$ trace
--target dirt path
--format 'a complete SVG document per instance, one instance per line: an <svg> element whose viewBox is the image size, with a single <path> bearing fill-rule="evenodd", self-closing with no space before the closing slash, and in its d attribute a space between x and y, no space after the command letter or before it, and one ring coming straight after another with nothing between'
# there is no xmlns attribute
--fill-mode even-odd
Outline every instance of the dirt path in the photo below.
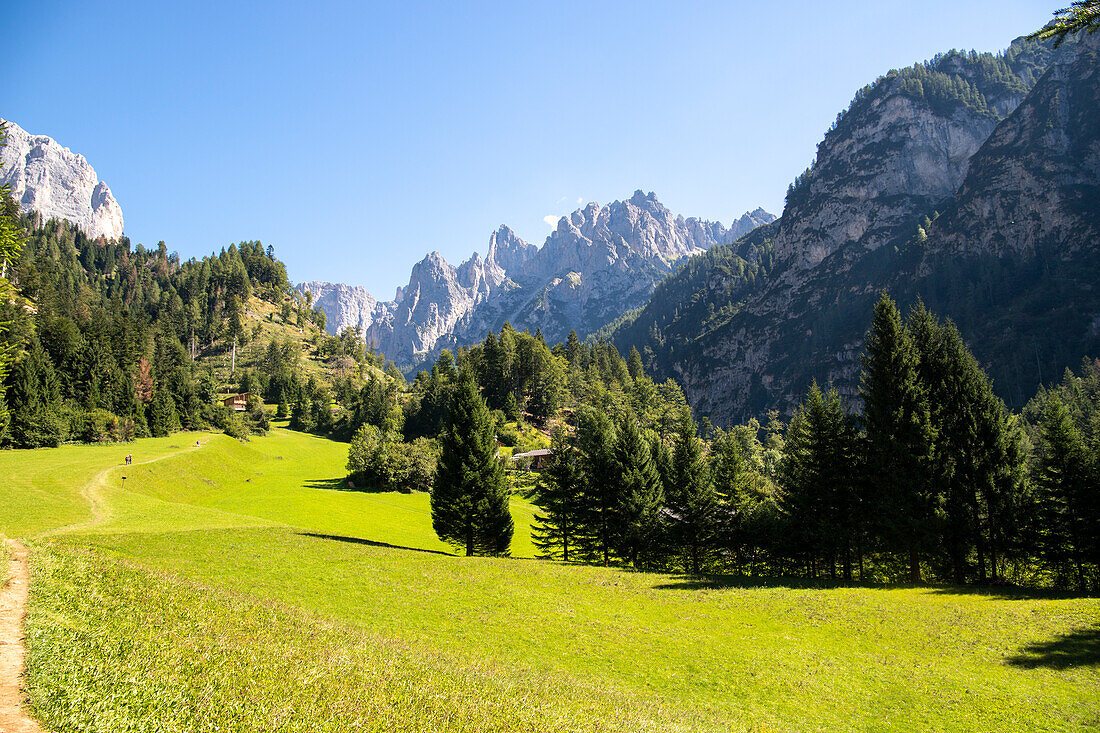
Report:
<svg viewBox="0 0 1100 733"><path fill-rule="evenodd" d="M108 506L101 494L102 490L107 488L107 482L112 473L136 466L145 465L175 457L183 453L197 450L206 443L192 446L148 460L135 462L129 465L113 465L101 471L90 480L80 492L80 496L89 503L92 519L86 521L60 527L41 533L35 537L47 537L92 529L106 522L110 517ZM0 733L7 733L4 729L0 727Z"/></svg>
<svg viewBox="0 0 1100 733"><path fill-rule="evenodd" d="M22 706L21 681L24 666L23 623L29 583L26 548L16 540L7 540L11 556L7 573L7 584L0 589L0 733L45 733L44 729L28 716Z"/></svg>

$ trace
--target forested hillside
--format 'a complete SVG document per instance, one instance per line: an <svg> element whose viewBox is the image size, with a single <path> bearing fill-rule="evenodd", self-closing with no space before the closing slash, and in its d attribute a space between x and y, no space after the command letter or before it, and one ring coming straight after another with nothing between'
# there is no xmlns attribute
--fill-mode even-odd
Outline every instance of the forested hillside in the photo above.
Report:
<svg viewBox="0 0 1100 733"><path fill-rule="evenodd" d="M935 311L954 320L993 379L997 394L1019 409L1042 383L1100 349L1095 322L1096 239L1100 214L1100 139L1096 127L1098 41L1086 35L1053 51L1051 44L1020 39L999 55L953 52L887 75L860 91L820 144L814 164L791 185L782 219L740 241L695 258L658 287L651 302L618 325L612 338L622 350L638 347L649 370L681 381L692 405L721 424L742 421L775 408L788 415L812 379L836 386L845 397L856 398L864 315L884 288L906 306L920 297Z"/></svg>
<svg viewBox="0 0 1100 733"><path fill-rule="evenodd" d="M266 416L259 406L260 397L273 402L294 400L318 378L333 379L327 356L340 350L342 341L323 336L323 315L290 293L285 268L260 242L244 242L200 260L181 261L162 244L153 250L121 240L91 239L65 221L23 219L26 240L17 261L8 263L7 274L19 296L0 305L10 329L2 336L16 358L7 382L8 419L0 431L2 444L20 447L52 445L71 440L98 441L166 434L175 430L215 427L240 435L266 427ZM242 419L220 405L219 394L239 391L256 394L250 411ZM362 362L364 358L361 340L356 345Z"/></svg>

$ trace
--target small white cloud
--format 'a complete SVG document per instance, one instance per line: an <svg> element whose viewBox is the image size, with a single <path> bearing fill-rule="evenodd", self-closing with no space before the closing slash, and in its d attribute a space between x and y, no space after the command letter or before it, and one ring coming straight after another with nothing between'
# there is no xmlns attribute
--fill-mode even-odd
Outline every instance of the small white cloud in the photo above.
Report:
<svg viewBox="0 0 1100 733"><path fill-rule="evenodd" d="M576 204L582 204L584 201L583 197L578 197L576 202L578 203Z"/></svg>
<svg viewBox="0 0 1100 733"><path fill-rule="evenodd" d="M557 222L561 217L554 215L547 215L543 217L543 221L552 228L556 228Z"/></svg>
<svg viewBox="0 0 1100 733"><path fill-rule="evenodd" d="M558 199L556 203L559 205L566 202L569 199L565 196L562 196L562 197Z"/></svg>

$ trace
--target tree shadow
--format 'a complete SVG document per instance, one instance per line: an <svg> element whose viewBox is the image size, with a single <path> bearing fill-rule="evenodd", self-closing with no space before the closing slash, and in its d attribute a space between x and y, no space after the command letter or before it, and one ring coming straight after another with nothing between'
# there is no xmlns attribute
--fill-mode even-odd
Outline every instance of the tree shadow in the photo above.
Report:
<svg viewBox="0 0 1100 733"><path fill-rule="evenodd" d="M1044 667L1060 670L1077 667L1100 666L1100 622L1090 627L1079 628L1051 640L1043 642L1034 642L1023 647L1018 654L1006 660L1009 665L1030 669Z"/></svg>
<svg viewBox="0 0 1100 733"><path fill-rule="evenodd" d="M447 556L453 556L452 554L444 551L404 546L378 541L352 537L308 532L297 532L298 536L308 537L332 541L376 547Z"/></svg>
<svg viewBox="0 0 1100 733"><path fill-rule="evenodd" d="M338 478L316 479L305 481L304 488L343 491L361 491L362 489L348 486L348 479L345 477L336 477Z"/></svg>
<svg viewBox="0 0 1100 733"><path fill-rule="evenodd" d="M304 488L362 493L411 493L413 492L398 491L391 488L380 488L358 484L353 481L349 484L349 480L346 476L342 477L309 480L304 483Z"/></svg>
<svg viewBox="0 0 1100 733"><path fill-rule="evenodd" d="M937 594L948 595L983 596L992 600L1062 600L1091 597L1091 594L1048 588L1032 588L1009 585L1001 585L997 586L981 585L968 586L962 585L931 587L930 591Z"/></svg>
<svg viewBox="0 0 1100 733"><path fill-rule="evenodd" d="M845 587L879 587L855 582L848 582L841 580L815 579L781 576L772 577L766 576L716 575L674 575L671 582L655 585L654 589L695 591L703 590L774 588L811 589L831 589Z"/></svg>

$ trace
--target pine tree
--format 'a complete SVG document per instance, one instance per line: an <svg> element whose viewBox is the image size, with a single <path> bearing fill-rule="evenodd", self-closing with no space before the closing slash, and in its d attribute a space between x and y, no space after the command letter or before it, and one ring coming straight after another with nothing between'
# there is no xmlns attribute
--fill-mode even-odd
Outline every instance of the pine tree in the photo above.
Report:
<svg viewBox="0 0 1100 733"><path fill-rule="evenodd" d="M689 413L684 413L675 439L671 470L672 479L668 488L668 507L672 515L672 536L674 544L683 551L686 559L685 569L697 575L712 562L718 548L718 541L721 528L720 505L710 470L703 453L703 445L696 435L696 427Z"/></svg>
<svg viewBox="0 0 1100 733"><path fill-rule="evenodd" d="M893 301L884 292L875 307L871 328L866 339L860 393L864 403L865 447L864 505L887 551L901 553L907 558L910 582L919 583L921 557L933 546L937 533L935 523L936 494L933 479L934 434L927 394L918 374L919 355Z"/></svg>
<svg viewBox="0 0 1100 733"><path fill-rule="evenodd" d="M615 514L619 503L620 487L614 457L616 439L614 427L605 413L586 406L579 413L576 441L580 462L582 489L582 530L578 538L586 555L599 559L605 567L610 564L615 536Z"/></svg>
<svg viewBox="0 0 1100 733"><path fill-rule="evenodd" d="M633 414L627 413L619 422L613 454L613 460L618 486L618 494L612 533L618 547L619 554L637 568L643 554L655 537L663 494L660 477L647 440Z"/></svg>
<svg viewBox="0 0 1100 733"><path fill-rule="evenodd" d="M153 437L163 437L180 430L180 424L174 401L167 389L162 387L157 389L150 407L149 429Z"/></svg>
<svg viewBox="0 0 1100 733"><path fill-rule="evenodd" d="M997 574L997 559L1014 540L1018 519L1016 515L1025 472L1023 437L1001 400L993 393L992 384L963 341L961 334L951 321L941 323L919 302L909 315L908 324L920 357L919 373L929 396L930 412L936 436L934 472L941 512L942 539L955 582L965 581L967 557L976 551L979 581L985 581L987 565Z"/></svg>
<svg viewBox="0 0 1100 733"><path fill-rule="evenodd" d="M1043 558L1062 583L1072 575L1081 589L1085 587L1085 557L1086 537L1095 529L1090 526L1089 506L1094 500L1095 487L1091 482L1091 469L1085 445L1064 404L1060 399L1052 398L1048 403L1042 419L1035 477L1038 505L1038 546Z"/></svg>
<svg viewBox="0 0 1100 733"><path fill-rule="evenodd" d="M629 353L628 362L628 370L631 378L638 379L645 375L640 353L636 347L632 346Z"/></svg>
<svg viewBox="0 0 1100 733"><path fill-rule="evenodd" d="M9 279L15 262L23 246L23 233L18 223L18 207L11 195L11 186L3 183L0 187L0 302L7 302L14 294L14 290ZM5 382L14 354L14 348L0 343L0 426L6 425L8 420L4 399ZM8 135L6 123L0 121L0 150L6 145ZM0 321L0 337L12 326L10 322Z"/></svg>
<svg viewBox="0 0 1100 733"><path fill-rule="evenodd" d="M484 400L478 393L472 374L464 369L450 400L443 433L440 437L440 454L436 470L430 502L434 529L441 540L466 551L467 556L478 554L507 555L514 529L509 507L509 494L503 467L496 455L493 421Z"/></svg>
<svg viewBox="0 0 1100 733"><path fill-rule="evenodd" d="M561 559L569 563L572 550L574 557L577 540L583 521L583 505L581 491L581 477L578 454L564 428L558 425L551 436L551 457L541 471L534 495L534 502L543 512L536 515L536 523L532 530L532 540L542 555Z"/></svg>
<svg viewBox="0 0 1100 733"><path fill-rule="evenodd" d="M851 581L853 552L858 545L859 521L857 482L855 463L855 433L851 420L844 411L838 393L833 389L825 396L814 381L806 399L789 423L785 444L785 455L780 467L780 476L783 492L781 504L790 524L789 544L794 553L808 561L811 576L816 573L818 559L833 572L837 559L841 563L844 580Z"/></svg>

